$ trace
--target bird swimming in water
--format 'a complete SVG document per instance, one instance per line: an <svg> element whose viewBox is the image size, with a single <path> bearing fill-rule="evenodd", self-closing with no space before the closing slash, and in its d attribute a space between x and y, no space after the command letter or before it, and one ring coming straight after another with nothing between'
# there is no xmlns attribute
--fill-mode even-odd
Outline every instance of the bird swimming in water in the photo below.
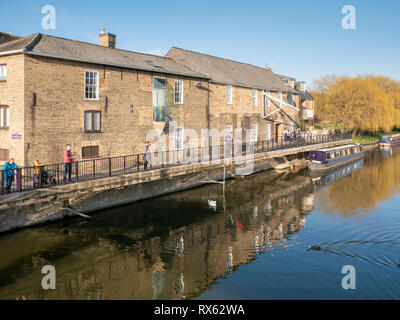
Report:
<svg viewBox="0 0 400 320"><path fill-rule="evenodd" d="M397 266L400 267L400 260L398 263L397 261Z"/></svg>
<svg viewBox="0 0 400 320"><path fill-rule="evenodd" d="M208 204L209 208L210 208L214 210L215 213L216 211L217 205L217 201L212 200L208 200Z"/></svg>
<svg viewBox="0 0 400 320"><path fill-rule="evenodd" d="M308 245L308 249L311 250L318 251L322 250L320 246L314 246Z"/></svg>

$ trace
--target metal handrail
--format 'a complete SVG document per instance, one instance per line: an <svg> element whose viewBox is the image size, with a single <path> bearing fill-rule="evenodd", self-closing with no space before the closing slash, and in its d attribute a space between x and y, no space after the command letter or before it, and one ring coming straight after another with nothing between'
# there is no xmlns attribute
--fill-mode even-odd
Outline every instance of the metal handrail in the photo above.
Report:
<svg viewBox="0 0 400 320"><path fill-rule="evenodd" d="M72 164L71 182L75 183L80 182L144 171L149 171L192 163L203 163L211 161L231 159L248 154L265 152L283 149L288 149L303 146L351 138L351 133L341 134L314 135L310 134L290 139L281 138L240 144L233 140L228 149L226 144L178 150L169 150L129 155L112 157L87 159L74 162ZM42 166L38 168L34 166L28 167L21 167L14 172L11 190L6 190L7 180L4 175L4 171L0 170L1 187L0 194L4 195L6 191L13 192L20 192L40 188L44 188L62 184L64 179L65 163L57 163ZM146 158L149 154L151 159Z"/></svg>

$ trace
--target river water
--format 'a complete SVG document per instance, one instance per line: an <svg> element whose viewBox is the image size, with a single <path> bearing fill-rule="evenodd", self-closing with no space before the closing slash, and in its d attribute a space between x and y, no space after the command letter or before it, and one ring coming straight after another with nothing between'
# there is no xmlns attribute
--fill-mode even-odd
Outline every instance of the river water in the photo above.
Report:
<svg viewBox="0 0 400 320"><path fill-rule="evenodd" d="M303 170L295 172L267 172L227 182L224 196L221 185L211 185L94 214L94 220L73 219L0 236L0 299L400 299L400 268L396 265L400 260L400 148L390 151L370 151L365 158L322 177L309 175ZM42 268L45 264L56 267L56 290L42 290ZM344 290L342 286L344 266L353 266L355 289ZM217 201L216 213L208 207L208 199ZM321 251L308 250L308 245L321 246Z"/></svg>

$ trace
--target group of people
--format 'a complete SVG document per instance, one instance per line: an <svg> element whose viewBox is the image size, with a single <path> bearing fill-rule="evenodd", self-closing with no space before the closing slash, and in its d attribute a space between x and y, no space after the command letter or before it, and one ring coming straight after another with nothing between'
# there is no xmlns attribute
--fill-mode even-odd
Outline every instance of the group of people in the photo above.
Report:
<svg viewBox="0 0 400 320"><path fill-rule="evenodd" d="M301 136L301 130L299 129L294 130L290 131L286 129L285 129L283 133L284 140L285 142L294 141L300 138Z"/></svg>
<svg viewBox="0 0 400 320"><path fill-rule="evenodd" d="M232 156L232 152L234 152L235 156L237 154L241 154L242 150L242 140L240 135L233 137L231 133L228 133L225 137L225 157L230 157ZM232 148L234 145L235 149L233 150Z"/></svg>
<svg viewBox="0 0 400 320"><path fill-rule="evenodd" d="M16 190L20 192L20 185L22 178L21 173L18 166L15 162L15 158L10 158L3 166L2 170L3 174L4 188L5 194L10 193L14 182L16 179ZM34 187L36 187L43 184L47 184L51 179L55 179L53 175L49 174L47 171L43 170L44 165L40 163L40 160L35 160L34 165L33 183ZM64 152L64 167L65 165L63 180L65 184L72 182L72 164L74 160L74 156L72 154L70 145L67 145Z"/></svg>

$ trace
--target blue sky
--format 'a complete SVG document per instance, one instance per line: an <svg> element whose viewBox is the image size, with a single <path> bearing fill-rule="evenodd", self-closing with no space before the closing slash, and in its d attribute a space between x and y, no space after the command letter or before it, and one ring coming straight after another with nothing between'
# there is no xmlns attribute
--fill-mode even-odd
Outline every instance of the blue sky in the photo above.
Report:
<svg viewBox="0 0 400 320"><path fill-rule="evenodd" d="M261 66L272 66L274 72L293 76L300 80L309 82L325 74L349 75L354 76L360 74L382 74L400 80L400 43L399 39L400 29L400 0L334 0L236 1L206 0L198 1L164 0L140 1L68 0L24 1L3 1L1 8L4 13L0 22L0 31L20 35L27 35L38 32L89 42L97 43L99 33L102 27L117 35L117 48L163 55L171 46L175 46ZM344 30L341 26L342 15L341 10L344 5L352 5L356 8L357 30ZM41 12L43 6L49 4L54 5L56 9L56 30L42 30L41 23L43 16Z"/></svg>

